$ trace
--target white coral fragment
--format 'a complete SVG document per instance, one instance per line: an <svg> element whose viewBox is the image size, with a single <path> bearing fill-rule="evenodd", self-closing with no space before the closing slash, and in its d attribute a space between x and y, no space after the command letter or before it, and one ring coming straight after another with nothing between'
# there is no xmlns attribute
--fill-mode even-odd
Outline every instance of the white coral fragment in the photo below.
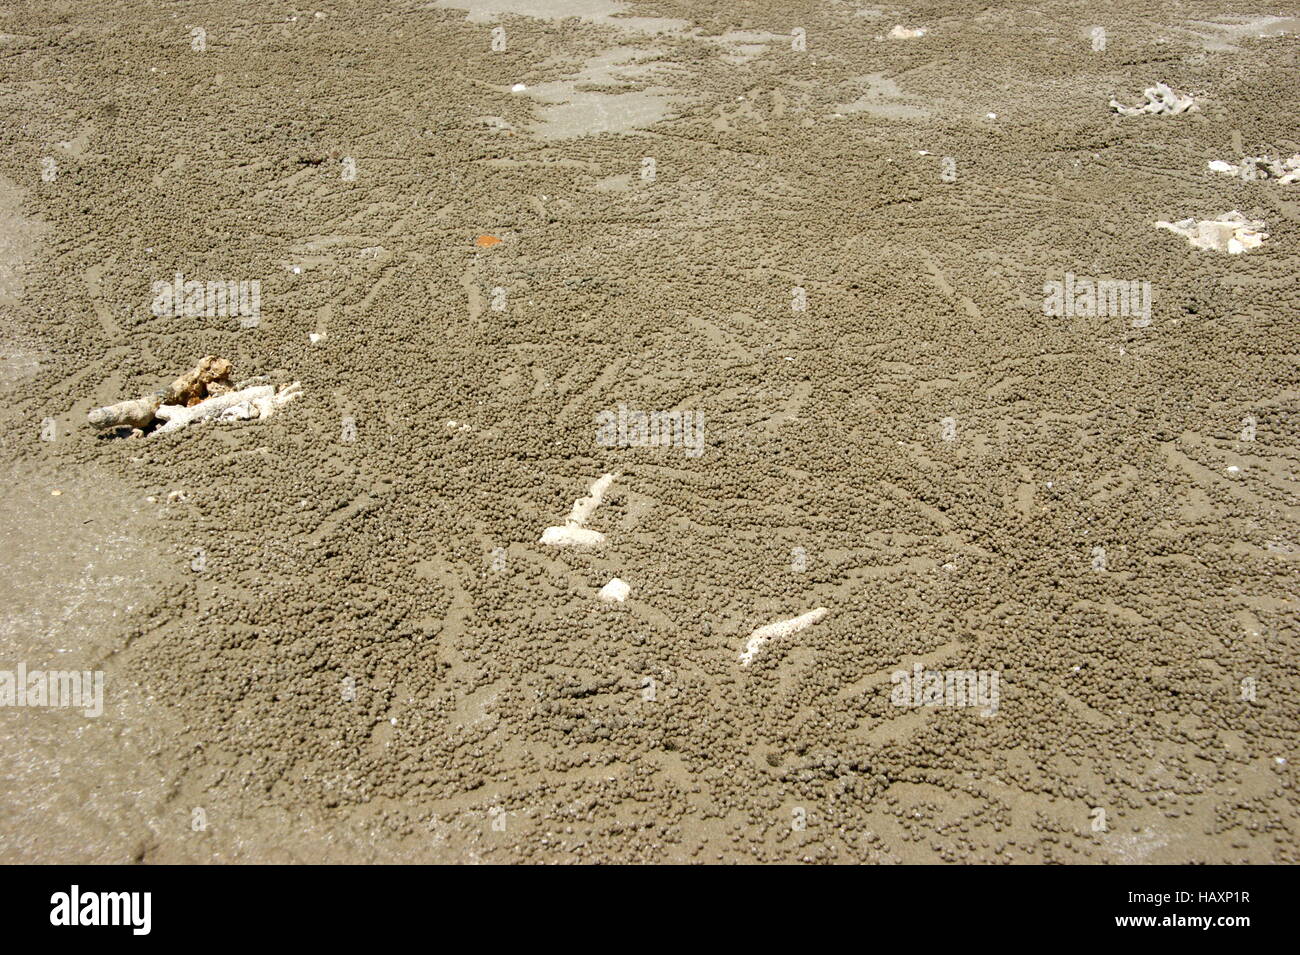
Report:
<svg viewBox="0 0 1300 955"><path fill-rule="evenodd" d="M742 666L749 664L765 643L772 639L786 637L805 630L825 617L829 611L824 607L819 607L802 615L755 629L751 634L744 649L740 654L739 659Z"/></svg>
<svg viewBox="0 0 1300 955"><path fill-rule="evenodd" d="M1177 222L1157 221L1154 226L1183 235L1196 249L1238 254L1260 246L1268 237L1266 222L1248 219L1241 213L1234 210L1211 220L1184 219Z"/></svg>
<svg viewBox="0 0 1300 955"><path fill-rule="evenodd" d="M563 526L553 526L545 529L539 542L550 546L589 547L599 546L605 542L605 535L585 527L595 510L603 501L605 494L618 475L610 473L603 475L592 484L586 496L575 501L569 517Z"/></svg>
<svg viewBox="0 0 1300 955"><path fill-rule="evenodd" d="M1175 115L1199 109L1191 96L1179 94L1163 82L1144 90L1145 103L1129 107L1124 106L1112 97L1109 103L1111 108L1122 115L1129 116L1148 115Z"/></svg>
<svg viewBox="0 0 1300 955"><path fill-rule="evenodd" d="M249 396L246 400L227 408L220 415L220 420L239 420L262 419L271 417L277 409L301 396L302 392L300 382L295 382L281 388L278 392L269 395L264 393ZM246 393L256 389L247 389Z"/></svg>
<svg viewBox="0 0 1300 955"><path fill-rule="evenodd" d="M165 423L151 433L150 437L179 430L197 422L219 418L223 420L244 420L270 417L275 410L301 396L301 385L297 381L278 390L273 385L263 385L251 387L208 398L192 406L166 405L159 407L156 416Z"/></svg>
<svg viewBox="0 0 1300 955"><path fill-rule="evenodd" d="M920 38L926 34L926 28L906 28L900 25L895 25L891 30L888 35L891 39L909 39Z"/></svg>
<svg viewBox="0 0 1300 955"><path fill-rule="evenodd" d="M229 379L232 368L228 360L210 355L204 357L194 368L177 378L166 388L141 398L91 410L88 415L90 426L103 430L131 427L133 437L140 437L145 429L158 422L163 422L151 435L176 431L196 422L217 418L224 420L244 420L270 417L277 409L301 396L301 385L297 381L278 390L269 384L265 375L232 384Z"/></svg>
<svg viewBox="0 0 1300 955"><path fill-rule="evenodd" d="M584 527L596 509L603 501L605 494L616 478L617 474L607 473L595 481L589 489L588 495L575 501L568 523Z"/></svg>
<svg viewBox="0 0 1300 955"><path fill-rule="evenodd" d="M93 409L88 414L88 420L93 427L103 430L125 427L141 429L149 425L154 419L162 401L162 395L156 395L120 402L114 405Z"/></svg>
<svg viewBox="0 0 1300 955"><path fill-rule="evenodd" d="M605 535L592 529L566 525L567 526L552 526L545 529L539 542L548 546L587 548L601 546L605 541Z"/></svg>
<svg viewBox="0 0 1300 955"><path fill-rule="evenodd" d="M1238 165L1221 160L1215 160L1208 163L1208 168L1213 171L1236 176L1249 181L1266 180L1275 180L1281 185L1290 185L1300 181L1300 153L1285 159L1262 156L1245 157Z"/></svg>

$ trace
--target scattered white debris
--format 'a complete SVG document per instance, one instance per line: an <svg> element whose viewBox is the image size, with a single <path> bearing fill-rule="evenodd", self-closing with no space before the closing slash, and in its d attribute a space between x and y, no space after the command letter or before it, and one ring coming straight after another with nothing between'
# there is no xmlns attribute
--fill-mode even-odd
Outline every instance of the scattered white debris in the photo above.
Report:
<svg viewBox="0 0 1300 955"><path fill-rule="evenodd" d="M1145 103L1130 107L1125 107L1112 97L1109 103L1111 108L1122 115L1135 116L1147 114L1156 115L1175 115L1199 109L1191 96L1179 94L1164 83L1158 83L1144 91Z"/></svg>
<svg viewBox="0 0 1300 955"><path fill-rule="evenodd" d="M741 665L748 665L763 645L770 639L789 636L802 631L824 618L830 612L824 607L819 607L802 615L758 628L751 633L744 650L739 655Z"/></svg>
<svg viewBox="0 0 1300 955"><path fill-rule="evenodd" d="M314 345L324 340L326 336L324 333L314 333L309 333L309 339Z"/></svg>
<svg viewBox="0 0 1300 955"><path fill-rule="evenodd" d="M572 511L564 526L553 526L545 529L539 542L552 546L594 547L604 544L605 536L599 532L584 527L598 506L603 502L604 495L618 475L611 473L601 476L590 487L588 495L575 501Z"/></svg>
<svg viewBox="0 0 1300 955"><path fill-rule="evenodd" d="M894 39L907 39L920 38L926 34L926 28L906 28L900 25L895 25L887 36Z"/></svg>
<svg viewBox="0 0 1300 955"><path fill-rule="evenodd" d="M1155 226L1183 235L1195 248L1237 254L1260 246L1268 237L1265 222L1247 219L1241 212L1233 210L1212 220L1201 220L1187 219L1176 222L1158 221Z"/></svg>
<svg viewBox="0 0 1300 955"><path fill-rule="evenodd" d="M630 592L630 586L620 578L614 577L598 593L598 599L607 602L624 602Z"/></svg>
<svg viewBox="0 0 1300 955"><path fill-rule="evenodd" d="M1263 156L1253 157L1245 157L1240 164L1234 164L1221 160L1215 160L1208 163L1208 168L1212 171L1233 175L1249 181L1266 180L1275 180L1282 185L1289 185L1300 182L1300 153L1286 159Z"/></svg>
<svg viewBox="0 0 1300 955"><path fill-rule="evenodd" d="M986 114L986 118L993 120L997 119L997 114L992 112Z"/></svg>

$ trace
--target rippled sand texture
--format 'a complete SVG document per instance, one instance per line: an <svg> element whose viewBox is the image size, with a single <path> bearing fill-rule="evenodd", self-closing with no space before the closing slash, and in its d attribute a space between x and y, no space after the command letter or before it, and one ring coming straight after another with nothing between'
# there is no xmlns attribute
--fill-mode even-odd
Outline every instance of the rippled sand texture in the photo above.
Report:
<svg viewBox="0 0 1300 955"><path fill-rule="evenodd" d="M180 861L1296 863L1297 725L1300 186L1222 175L1207 164L1297 153L1294 103L1300 25L1243 2L1181 5L1176 21L1144 4L866 7L853 2L695 4L670 0L443 0L425 5L105 2L8 5L0 15L0 432L8 480L0 501L0 667L102 669L106 713L0 706L0 861ZM158 390L206 354L231 359L235 377L302 383L302 397L267 421L223 422L144 439L102 437L85 425L88 409ZM181 280L260 282L259 321L158 311L157 287ZM1230 211L1265 225L1262 243L1225 255L1154 223L1213 220ZM1121 279L1134 299L1079 299L1049 315L1048 289ZM1118 115L1158 82L1196 101L1186 113ZM661 447L637 439L641 411L682 439ZM566 524L602 474L601 500ZM945 705L923 705L934 672Z"/></svg>

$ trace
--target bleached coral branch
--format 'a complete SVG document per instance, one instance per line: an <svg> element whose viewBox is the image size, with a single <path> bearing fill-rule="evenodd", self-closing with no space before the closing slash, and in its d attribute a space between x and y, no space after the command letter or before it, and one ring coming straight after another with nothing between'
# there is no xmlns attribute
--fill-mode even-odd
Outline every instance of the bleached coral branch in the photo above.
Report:
<svg viewBox="0 0 1300 955"><path fill-rule="evenodd" d="M301 385L297 381L276 391L275 387L270 385L260 385L208 398L192 406L164 405L158 408L156 417L165 423L151 433L150 437L179 430L199 421L220 418L227 420L238 420L270 417L276 409L301 396Z"/></svg>
<svg viewBox="0 0 1300 955"><path fill-rule="evenodd" d="M88 420L92 427L103 430L125 427L142 429L152 423L164 397L160 394L121 402L113 405L92 409L88 414Z"/></svg>
<svg viewBox="0 0 1300 955"><path fill-rule="evenodd" d="M589 488L588 495L575 501L569 517L563 526L552 526L545 529L539 542L552 546L593 547L604 543L606 537L599 532L584 527L598 506L603 502L604 496L618 475L611 473L600 476Z"/></svg>
<svg viewBox="0 0 1300 955"><path fill-rule="evenodd" d="M751 634L739 658L742 666L749 664L765 643L772 639L786 637L807 629L825 617L830 612L824 607L819 607L802 615L755 629Z"/></svg>

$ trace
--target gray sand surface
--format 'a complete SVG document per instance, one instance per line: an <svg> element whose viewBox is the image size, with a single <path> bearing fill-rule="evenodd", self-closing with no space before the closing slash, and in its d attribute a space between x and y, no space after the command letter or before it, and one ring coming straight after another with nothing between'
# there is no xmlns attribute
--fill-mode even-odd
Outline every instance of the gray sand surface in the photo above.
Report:
<svg viewBox="0 0 1300 955"><path fill-rule="evenodd" d="M1296 154L1300 21L1250 2L1032 4L616 0L77 2L0 5L0 549L0 669L102 671L104 713L0 703L0 862L1294 863L1300 860L1296 749L1300 734L1300 380L1300 187L1223 176L1208 161ZM303 397L269 419L200 425L153 438L95 433L88 410L158 390L207 354L231 359L237 377L302 383ZM257 319L154 307L177 272L187 281L258 283ZM1199 250L1154 224L1233 212L1268 224L1264 245L1236 255ZM605 543L588 551L539 544L604 473L618 475L586 523ZM1135 295L1048 315L1048 288L1122 279ZM1197 101L1176 116L1117 116L1158 81ZM686 424L666 446L632 446L638 410ZM741 664L752 630L825 607L823 620L767 640ZM939 698L899 690L916 673L939 674ZM615 576L630 586L625 602L596 597ZM980 700L953 695L968 674Z"/></svg>

